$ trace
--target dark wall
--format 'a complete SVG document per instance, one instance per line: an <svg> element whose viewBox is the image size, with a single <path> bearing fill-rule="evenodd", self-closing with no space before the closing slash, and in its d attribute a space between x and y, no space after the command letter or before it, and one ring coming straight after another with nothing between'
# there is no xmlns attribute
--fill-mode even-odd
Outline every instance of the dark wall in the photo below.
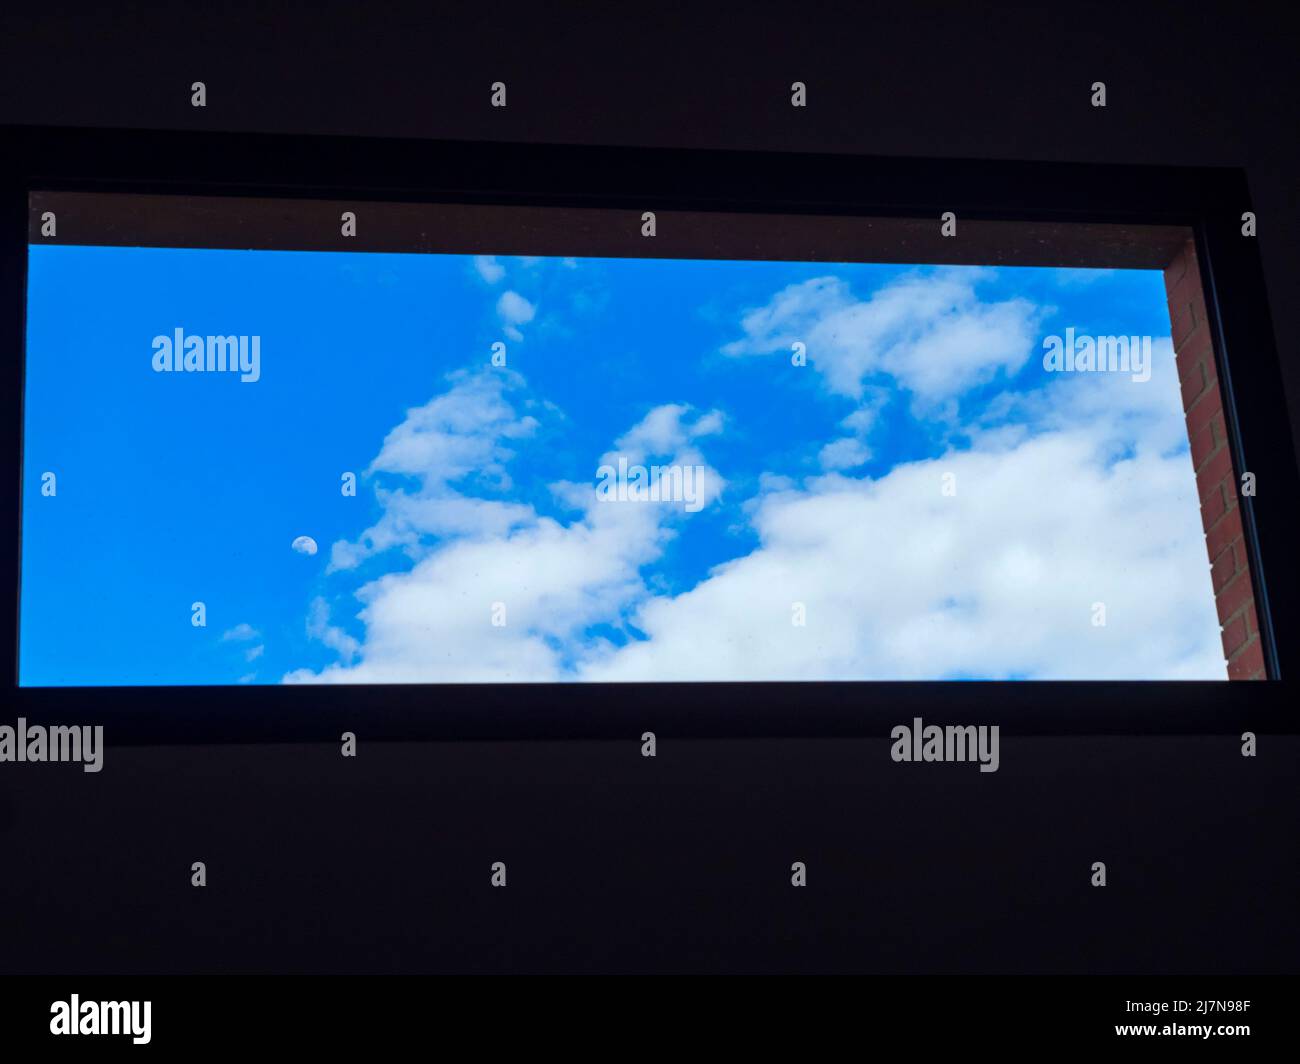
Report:
<svg viewBox="0 0 1300 1064"><path fill-rule="evenodd" d="M349 762L333 747L111 748L100 776L63 766L0 766L0 971L519 970L1279 971L1297 968L1300 811L1294 781L1300 738L1265 736L1253 761L1230 738L1006 738L995 776L954 764L900 772L881 740L666 742L652 761L627 742L367 745ZM1259 240L1293 415L1300 390L1295 307L1300 293L1294 29L1246 4L897 5L829 4L527 4L305 5L294 15L267 5L212 5L203 11L152 13L147 5L39 5L0 22L0 122L219 129L1246 167L1259 220ZM810 889L789 888L789 864L808 862ZM487 886L493 860L509 862L508 890ZM490 109L487 85L507 81L510 107ZM808 109L787 106L794 79L809 84ZM208 109L189 108L191 81L208 83ZM1108 862L1110 886L1088 887L1092 861ZM1092 81L1107 82L1109 107L1088 106ZM193 860L207 861L209 887L188 885Z"/></svg>

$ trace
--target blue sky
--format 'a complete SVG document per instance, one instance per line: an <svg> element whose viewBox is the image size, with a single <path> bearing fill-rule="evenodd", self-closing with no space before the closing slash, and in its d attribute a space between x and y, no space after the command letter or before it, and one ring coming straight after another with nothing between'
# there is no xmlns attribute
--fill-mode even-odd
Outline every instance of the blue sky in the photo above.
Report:
<svg viewBox="0 0 1300 1064"><path fill-rule="evenodd" d="M796 679L1222 676L1217 629L1173 369L1162 277L1156 272L611 259L581 259L36 246L30 247L20 677L25 685L637 679ZM641 502L601 508L589 498L601 459L619 455L707 468L709 500L697 513ZM1071 327L1080 333L1154 336L1153 377L1045 374L1041 338ZM262 376L153 372L151 340L180 327L189 335L259 335ZM791 366L790 342L805 342L809 365ZM960 487L946 502L936 485L947 471ZM339 492L344 470L358 474L356 497ZM57 474L57 496L41 495L42 472ZM506 368L489 364L496 341L507 344ZM191 625L192 602L206 604L206 628ZM1110 611L1101 629L1088 620L1098 600ZM320 545L315 555L290 549L300 535ZM488 621L496 602L510 611L504 627Z"/></svg>

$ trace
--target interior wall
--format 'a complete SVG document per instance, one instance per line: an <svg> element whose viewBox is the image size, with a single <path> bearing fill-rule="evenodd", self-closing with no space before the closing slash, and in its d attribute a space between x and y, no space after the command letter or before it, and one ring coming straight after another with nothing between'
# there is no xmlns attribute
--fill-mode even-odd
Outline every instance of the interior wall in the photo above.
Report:
<svg viewBox="0 0 1300 1064"><path fill-rule="evenodd" d="M1255 760L1226 738L1004 738L1000 772L901 772L874 739L666 743L652 762L626 742L367 745L353 761L324 746L112 749L100 775L65 766L0 766L0 910L13 916L0 940L0 971L463 970L1275 971L1293 969L1300 944L1293 908L1300 876L1294 770L1300 739L1264 736ZM310 5L227 4L169 12L142 5L11 5L0 18L0 122L438 137L1247 168L1294 425L1299 384L1294 307L1300 297L1293 29L1251 4L885 5L793 3L527 4ZM491 890L487 871L494 860L509 862L509 889ZM808 862L809 889L789 888L791 861ZM489 85L506 80L510 106L490 108ZM209 107L189 107L191 81L207 82ZM791 81L808 84L808 108L788 106ZM1090 865L1106 860L1110 885L1090 888ZM190 887L192 861L208 863L209 887ZM1091 83L1107 82L1108 107L1090 107Z"/></svg>

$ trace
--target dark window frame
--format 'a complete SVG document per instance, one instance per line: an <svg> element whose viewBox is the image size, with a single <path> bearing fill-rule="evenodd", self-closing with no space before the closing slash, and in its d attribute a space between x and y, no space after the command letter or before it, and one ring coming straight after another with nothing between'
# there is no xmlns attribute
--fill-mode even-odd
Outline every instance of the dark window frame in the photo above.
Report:
<svg viewBox="0 0 1300 1064"><path fill-rule="evenodd" d="M202 133L0 127L0 195L5 206L0 248L0 328L5 339L4 457L16 480L0 502L0 541L7 552L0 593L13 607L0 612L0 678L8 714L35 723L103 724L112 743L332 740L345 730L380 739L538 738L663 736L884 735L899 721L994 722L1016 734L1180 734L1297 731L1283 683L1054 681L428 685L133 688L18 688L16 684L26 255L30 191L70 190L385 202L506 204L648 210L934 219L952 210L961 223L1022 222L1040 236L1058 223L1189 227L1195 237L1235 470L1255 473L1260 494L1240 501L1268 675L1272 680L1299 675L1300 563L1293 542L1300 482L1256 238L1241 235L1241 213L1253 209L1242 170L873 158L869 157ZM1058 248L1073 264L1086 265L1087 251L1071 250L1068 225Z"/></svg>

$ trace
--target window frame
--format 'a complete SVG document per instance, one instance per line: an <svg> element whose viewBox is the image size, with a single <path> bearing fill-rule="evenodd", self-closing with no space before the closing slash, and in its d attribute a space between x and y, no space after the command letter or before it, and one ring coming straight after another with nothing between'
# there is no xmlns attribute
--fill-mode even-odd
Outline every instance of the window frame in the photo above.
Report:
<svg viewBox="0 0 1300 1064"><path fill-rule="evenodd" d="M1300 675L1296 641L1300 559L1292 548L1300 481L1257 241L1241 234L1243 212L1253 210L1243 170L848 156L180 132L0 127L0 193L6 206L0 246L0 328L5 336L4 459L18 481L21 459L29 192L59 190L339 200L595 207L641 210L935 219L950 210L962 221L1185 226L1194 234L1235 472L1253 471L1260 494L1239 500L1267 674L1271 680ZM111 743L331 740L345 730L380 739L626 738L630 735L717 737L876 735L917 716L938 722L992 721L1019 735L1298 731L1281 683L1056 681L551 684L18 688L17 659L21 483L0 499L0 537L8 556L0 592L15 608L0 611L0 679L13 715L35 723L102 724Z"/></svg>

